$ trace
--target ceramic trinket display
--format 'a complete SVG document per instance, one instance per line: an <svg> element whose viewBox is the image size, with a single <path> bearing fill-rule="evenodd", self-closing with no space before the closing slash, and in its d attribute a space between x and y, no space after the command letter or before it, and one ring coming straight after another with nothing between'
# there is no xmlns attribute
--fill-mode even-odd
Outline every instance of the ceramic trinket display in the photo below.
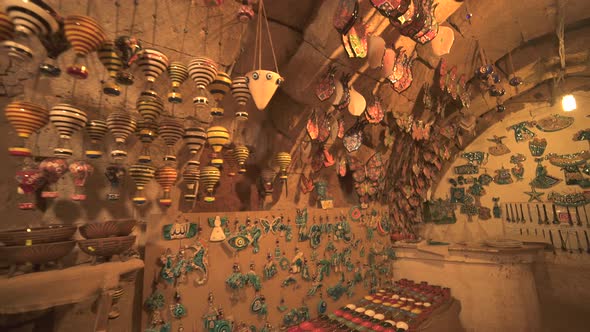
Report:
<svg viewBox="0 0 590 332"><path fill-rule="evenodd" d="M49 122L49 111L42 106L34 103L23 101L12 101L6 105L4 110L6 118L15 130L19 138L22 138L23 142L22 146L10 147L8 149L10 155L15 156L21 156L25 157L31 155L31 150L26 147L26 142L29 137L44 126Z"/></svg>

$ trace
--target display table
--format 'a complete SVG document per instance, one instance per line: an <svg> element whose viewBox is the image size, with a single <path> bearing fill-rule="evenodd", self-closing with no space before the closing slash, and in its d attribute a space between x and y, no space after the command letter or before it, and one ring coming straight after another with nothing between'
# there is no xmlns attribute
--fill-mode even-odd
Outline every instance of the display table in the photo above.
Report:
<svg viewBox="0 0 590 332"><path fill-rule="evenodd" d="M495 248L473 245L428 246L424 244L395 244L395 248L397 259L394 265L394 273L395 279L403 278L426 281L433 284L441 284L451 288L454 296L461 302L462 308L460 316L464 328L480 331L540 331L540 311L533 269L533 265L543 245L526 245L522 248L513 249Z"/></svg>

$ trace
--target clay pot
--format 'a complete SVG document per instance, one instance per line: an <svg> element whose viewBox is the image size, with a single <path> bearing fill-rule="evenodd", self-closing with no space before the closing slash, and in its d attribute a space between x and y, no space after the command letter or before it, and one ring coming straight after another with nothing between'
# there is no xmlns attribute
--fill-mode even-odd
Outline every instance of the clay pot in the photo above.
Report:
<svg viewBox="0 0 590 332"><path fill-rule="evenodd" d="M150 180L154 178L155 171L155 167L145 164L133 164L129 169L129 173L134 182L136 186L137 192L133 198L133 202L138 205L144 204L147 199L141 194L145 186Z"/></svg>
<svg viewBox="0 0 590 332"><path fill-rule="evenodd" d="M120 254L131 248L135 242L136 236L132 235L128 236L114 237L84 240L77 241L79 248L85 253L91 256L98 257L104 257L108 261L112 256Z"/></svg>
<svg viewBox="0 0 590 332"><path fill-rule="evenodd" d="M114 237L128 236L133 230L137 222L133 219L124 219L122 220L111 220L104 222L88 223L80 227L79 228L80 233L84 238L88 239L92 239Z"/></svg>
<svg viewBox="0 0 590 332"><path fill-rule="evenodd" d="M159 199L159 203L164 206L170 206L172 202L170 196L170 192L177 179L178 174L177 170L173 167L169 166L163 166L156 171L155 175L155 179L157 183L161 186L164 192L163 197Z"/></svg>
<svg viewBox="0 0 590 332"><path fill-rule="evenodd" d="M215 79L209 84L208 89L211 94L217 103L219 104L230 90L232 83L230 76L226 72L219 71Z"/></svg>
<svg viewBox="0 0 590 332"><path fill-rule="evenodd" d="M184 182L186 186L190 193L184 195L185 200L192 200L196 199L195 189L197 184L199 183L200 177L200 162L192 160L187 163L182 175Z"/></svg>
<svg viewBox="0 0 590 332"><path fill-rule="evenodd" d="M0 11L0 41L11 40L13 39L14 35L14 26L10 18L4 11Z"/></svg>
<svg viewBox="0 0 590 332"><path fill-rule="evenodd" d="M204 187L207 193L206 198L205 196L204 201L210 203L215 201L215 198L213 194L216 185L220 178L221 174L218 168L213 166L206 166L201 169L200 174L200 182Z"/></svg>
<svg viewBox="0 0 590 332"><path fill-rule="evenodd" d="M207 139L207 132L204 128L200 127L190 127L185 129L185 133L183 139L189 150L191 154L195 155L199 152L205 143Z"/></svg>
<svg viewBox="0 0 590 332"><path fill-rule="evenodd" d="M374 69L380 67L382 63L382 60L384 55L386 44L384 40L379 36L373 36L368 37L368 47L367 62L370 68Z"/></svg>
<svg viewBox="0 0 590 332"><path fill-rule="evenodd" d="M196 85L198 89L206 89L209 84L214 81L217 76L218 70L218 66L216 62L209 58L205 57L196 57L189 62L188 67L189 75Z"/></svg>
<svg viewBox="0 0 590 332"><path fill-rule="evenodd" d="M207 143L211 146L213 151L211 163L215 166L219 166L223 164L223 159L219 155L225 145L229 144L230 140L230 134L228 130L224 127L218 126L211 126L207 131Z"/></svg>
<svg viewBox="0 0 590 332"><path fill-rule="evenodd" d="M166 152L164 157L164 161L176 161L176 155L175 157L174 147L178 141L182 139L185 133L185 130L181 121L175 118L170 117L166 117L161 120L159 124L159 130L160 136L164 142L167 147Z"/></svg>
<svg viewBox="0 0 590 332"><path fill-rule="evenodd" d="M29 263L36 265L41 265L50 262L58 260L69 254L76 244L76 241L66 241L62 242L45 243L21 246L12 246L0 247L0 255L3 261L11 265L8 275L11 276L14 274L17 265Z"/></svg>
<svg viewBox="0 0 590 332"><path fill-rule="evenodd" d="M28 139L32 133L40 129L49 122L49 111L40 105L34 103L23 101L13 101L6 105L5 110L4 108L6 118L15 130L18 136L24 139ZM16 156L30 156L31 152L30 149L22 147L10 147L8 150L11 155Z"/></svg>
<svg viewBox="0 0 590 332"><path fill-rule="evenodd" d="M233 155L238 165L238 173L242 174L247 172L246 171L245 163L249 156L250 153L249 148L243 145L239 145L235 147L233 151Z"/></svg>
<svg viewBox="0 0 590 332"><path fill-rule="evenodd" d="M348 110L351 115L356 116L360 116L365 111L367 103L366 102L365 98L351 86L349 90L350 97L350 101L348 106Z"/></svg>
<svg viewBox="0 0 590 332"><path fill-rule="evenodd" d="M277 73L266 70L255 70L257 71L252 71L246 74L248 87L256 106L260 110L264 110L275 93L277 89L284 79Z"/></svg>
<svg viewBox="0 0 590 332"><path fill-rule="evenodd" d="M33 58L33 51L25 45L13 41L7 40L0 43L0 47L4 49L10 59L14 62L18 64L31 61Z"/></svg>
<svg viewBox="0 0 590 332"><path fill-rule="evenodd" d="M248 101L251 97L247 81L249 80L244 76L239 76L234 78L231 84L231 93L233 97L240 106L245 106Z"/></svg>
<svg viewBox="0 0 590 332"><path fill-rule="evenodd" d="M66 160L62 158L47 158L42 161L39 165L39 169L43 172L43 175L48 185L52 185L58 182L61 178L68 170L68 165ZM54 198L58 197L58 192L55 190L45 190L40 194L44 198Z"/></svg>
<svg viewBox="0 0 590 332"><path fill-rule="evenodd" d="M20 229L0 231L0 243L4 246L24 246L26 245L66 241L70 239L77 229L76 226L65 225L61 225L53 225L38 227L32 227Z"/></svg>
<svg viewBox="0 0 590 332"><path fill-rule="evenodd" d="M5 6L7 15L11 18L15 31L27 35L33 35L42 36L54 33L60 28L56 19L57 15L53 9L44 3L40 1L10 0L5 0L3 4Z"/></svg>
<svg viewBox="0 0 590 332"><path fill-rule="evenodd" d="M287 152L279 152L274 156L274 161L277 166L279 166L280 172L280 179L286 180L287 178L287 170L290 165L291 161L291 157L289 153Z"/></svg>
<svg viewBox="0 0 590 332"><path fill-rule="evenodd" d="M445 26L440 26L436 37L430 43L434 54L439 57L449 53L454 42L454 32L452 28Z"/></svg>
<svg viewBox="0 0 590 332"><path fill-rule="evenodd" d="M154 83L159 76L168 68L169 62L168 57L163 53L158 50L151 48L144 48L136 54L130 61L137 63L137 65L142 71L147 82Z"/></svg>

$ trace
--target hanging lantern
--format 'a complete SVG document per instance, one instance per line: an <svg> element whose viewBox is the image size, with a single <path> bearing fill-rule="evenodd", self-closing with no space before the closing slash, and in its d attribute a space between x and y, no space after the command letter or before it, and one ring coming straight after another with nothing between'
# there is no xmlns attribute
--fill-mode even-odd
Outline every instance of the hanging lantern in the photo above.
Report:
<svg viewBox="0 0 590 332"><path fill-rule="evenodd" d="M16 176L15 178L19 185L19 191L26 195L26 202L22 202L18 204L19 209L26 210L32 210L36 205L32 202L34 198L34 194L44 185L45 179L43 176L43 172L35 166L29 165L25 165L22 169L16 172Z"/></svg>
<svg viewBox="0 0 590 332"><path fill-rule="evenodd" d="M275 165L279 166L280 174L280 179L284 180L288 179L287 170L290 165L291 161L291 157L289 153L287 152L281 152L277 153L274 159Z"/></svg>
<svg viewBox="0 0 590 332"><path fill-rule="evenodd" d="M213 166L206 166L201 169L200 174L200 182L204 187L207 193L206 198L205 196L204 201L210 203L215 201L214 193L214 189L220 178L221 174L218 168Z"/></svg>
<svg viewBox="0 0 590 332"><path fill-rule="evenodd" d="M274 179L276 175L275 171L270 168L266 168L261 171L261 176L262 186L266 195L269 195L273 193L274 189L273 185Z"/></svg>
<svg viewBox="0 0 590 332"><path fill-rule="evenodd" d="M220 155L220 154L225 144L226 146L230 141L230 136L229 132L226 128L219 126L211 126L207 131L207 140L208 144L212 147L213 152L211 155L211 164L214 166L219 167L223 165L223 160Z"/></svg>
<svg viewBox="0 0 590 332"><path fill-rule="evenodd" d="M10 18L4 11L0 11L0 43L1 41L12 40L14 37L14 26Z"/></svg>
<svg viewBox="0 0 590 332"><path fill-rule="evenodd" d="M143 193L145 186L150 180L154 178L155 171L155 167L147 164L133 164L129 169L129 173L134 182L136 186L137 191L133 199L134 204L139 205L144 204L147 200Z"/></svg>
<svg viewBox="0 0 590 332"><path fill-rule="evenodd" d="M105 168L105 175L110 184L110 191L107 195L107 200L118 200L120 196L119 192L119 188L121 184L127 173L127 171L123 165L117 164L112 164Z"/></svg>
<svg viewBox="0 0 590 332"><path fill-rule="evenodd" d="M61 178L68 170L68 165L66 160L62 158L45 158L39 165L39 169L41 170L46 181L46 189L41 192L41 197L46 198L54 198L58 197L58 192L55 187L56 184Z"/></svg>
<svg viewBox="0 0 590 332"><path fill-rule="evenodd" d="M115 149L111 151L111 156L116 160L121 159L127 156L127 153L124 148L125 143L129 135L135 131L137 124L136 120L127 112L122 110L118 110L111 113L107 118L107 126L112 136L114 137L116 145Z"/></svg>
<svg viewBox="0 0 590 332"><path fill-rule="evenodd" d="M83 189L87 179L92 174L94 169L93 166L86 162L81 160L73 162L69 165L69 170L73 177L75 188L75 193L71 196L72 200L79 201L86 200L86 196L84 193Z"/></svg>
<svg viewBox="0 0 590 332"><path fill-rule="evenodd" d="M151 122L156 123L159 117L163 111L164 105L162 100L155 91L151 90L146 90L141 93L136 102L137 111L146 122Z"/></svg>
<svg viewBox="0 0 590 332"><path fill-rule="evenodd" d="M177 158L176 157L176 152L174 151L174 147L178 141L182 139L185 133L185 130L181 121L175 118L171 117L165 117L160 121L159 126L159 130L160 136L164 141L166 148L165 154L163 159L164 161L175 162Z"/></svg>
<svg viewBox="0 0 590 332"><path fill-rule="evenodd" d="M159 128L157 123L152 122L143 120L137 120L137 127L135 133L138 138L142 144L142 148L138 157L138 161L141 163L149 163L152 161L150 149L150 146L157 137Z"/></svg>
<svg viewBox="0 0 590 332"><path fill-rule="evenodd" d="M117 82L124 85L132 85L134 82L134 78L132 74L128 70L132 62L136 58L136 54L142 50L142 46L138 39L134 37L128 36L120 36L115 39L115 48L119 57L120 57L123 63L123 70L120 70L117 74Z"/></svg>
<svg viewBox="0 0 590 332"><path fill-rule="evenodd" d="M163 191L163 197L159 199L160 205L167 207L171 205L172 201L170 195L171 189L177 179L178 174L177 170L173 167L169 166L163 166L156 171L155 175L155 179L158 184L162 187Z"/></svg>
<svg viewBox="0 0 590 332"><path fill-rule="evenodd" d="M190 160L185 167L182 175L185 184L188 190L188 193L184 195L185 200L192 201L196 199L196 194L198 190L198 186L200 178L200 161Z"/></svg>
<svg viewBox="0 0 590 332"><path fill-rule="evenodd" d="M89 120L86 126L86 131L91 140L91 148L86 150L85 153L86 157L94 159L95 158L101 158L102 154L101 148L104 137L108 130L107 122L102 120Z"/></svg>
<svg viewBox="0 0 590 332"><path fill-rule="evenodd" d="M454 32L452 28L445 26L440 26L438 32L437 36L432 40L431 45L434 54L439 57L449 53L454 42Z"/></svg>
<svg viewBox="0 0 590 332"><path fill-rule="evenodd" d="M223 116L225 110L221 107L221 103L226 94L229 92L232 82L230 77L227 73L219 71L214 81L210 85L209 83L208 89L211 94L216 102L217 105L211 109L211 114L215 116Z"/></svg>
<svg viewBox="0 0 590 332"><path fill-rule="evenodd" d="M236 113L236 119L248 119L248 114L246 111L246 104L251 97L250 90L249 92L247 81L248 79L244 76L239 76L234 78L231 84L231 93L233 97L238 104L240 109Z"/></svg>
<svg viewBox="0 0 590 332"><path fill-rule="evenodd" d="M193 157L201 150L207 139L207 132L204 128L195 126L190 126L192 127L185 128L185 133L183 139Z"/></svg>
<svg viewBox="0 0 590 332"><path fill-rule="evenodd" d="M115 45L113 41L105 41L100 47L97 52L99 60L103 65L107 71L110 78L103 83L103 93L110 96L119 96L121 91L120 87L116 83L117 76L123 67L123 61L119 56L116 49Z"/></svg>
<svg viewBox="0 0 590 332"><path fill-rule="evenodd" d="M217 76L218 71L218 67L217 63L210 59L206 57L197 57L192 59L189 63L188 67L189 75L196 85L198 89L206 89L209 84L214 81Z"/></svg>
<svg viewBox="0 0 590 332"><path fill-rule="evenodd" d="M163 53L155 49L151 48L145 48L140 51L134 55L133 59L130 59L130 63L136 62L138 66L142 71L147 82L153 84L156 80L167 68L169 64L168 57Z"/></svg>
<svg viewBox="0 0 590 332"><path fill-rule="evenodd" d="M245 163L249 156L250 152L248 148L248 147L241 145L235 147L233 151L234 157L238 164L238 173L241 174L245 173L246 171Z"/></svg>
<svg viewBox="0 0 590 332"><path fill-rule="evenodd" d="M168 74L172 83L172 91L168 95L168 101L171 103L182 103L183 99L182 96L178 90L182 84L188 77L188 70L187 66L180 62L171 62L168 68Z"/></svg>
<svg viewBox="0 0 590 332"><path fill-rule="evenodd" d="M72 46L76 54L76 58L73 64L67 68L67 73L77 79L86 79L89 73L86 65L82 63L84 58L90 53L98 49L101 44L106 40L106 34L98 22L92 17L81 15L72 15L64 18L64 29L65 35L68 41Z"/></svg>
<svg viewBox="0 0 590 332"><path fill-rule="evenodd" d="M23 145L16 147L8 147L9 154L13 156L31 156L31 150L25 147L26 141L32 133L40 129L49 122L49 111L40 105L24 101L13 101L5 106L5 115L8 121L15 130L18 136L23 139Z"/></svg>
<svg viewBox="0 0 590 332"><path fill-rule="evenodd" d="M35 35L40 37L42 36L51 34L57 31L59 27L56 18L59 15L49 6L41 1L11 0L4 0L3 5L14 26L14 31L29 36Z"/></svg>
<svg viewBox="0 0 590 332"><path fill-rule="evenodd" d="M49 114L49 118L51 122L58 130L60 138L60 143L58 147L54 149L54 155L59 156L70 156L74 153L69 146L71 137L74 133L85 127L87 120L87 116L85 112L70 104L61 103L53 106Z"/></svg>

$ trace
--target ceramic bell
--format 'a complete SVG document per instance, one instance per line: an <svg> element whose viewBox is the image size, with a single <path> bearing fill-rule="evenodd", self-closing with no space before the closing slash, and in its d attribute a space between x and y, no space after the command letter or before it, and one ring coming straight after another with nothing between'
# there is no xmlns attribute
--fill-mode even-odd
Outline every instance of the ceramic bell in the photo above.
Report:
<svg viewBox="0 0 590 332"><path fill-rule="evenodd" d="M40 129L49 122L49 111L42 106L34 103L22 101L14 101L7 104L4 110L6 118L15 130L18 136L24 140L22 146L12 147L8 147L9 154L13 156L31 156L31 150L25 147L26 141L30 136L32 134Z"/></svg>
<svg viewBox="0 0 590 332"><path fill-rule="evenodd" d="M188 67L189 75L196 85L198 89L206 89L209 84L214 81L217 76L218 70L218 66L216 62L209 58L201 56L194 58L189 62Z"/></svg>
<svg viewBox="0 0 590 332"><path fill-rule="evenodd" d="M277 73L266 70L255 70L246 74L248 87L257 108L261 111L265 109L279 86L283 82L283 78Z"/></svg>

